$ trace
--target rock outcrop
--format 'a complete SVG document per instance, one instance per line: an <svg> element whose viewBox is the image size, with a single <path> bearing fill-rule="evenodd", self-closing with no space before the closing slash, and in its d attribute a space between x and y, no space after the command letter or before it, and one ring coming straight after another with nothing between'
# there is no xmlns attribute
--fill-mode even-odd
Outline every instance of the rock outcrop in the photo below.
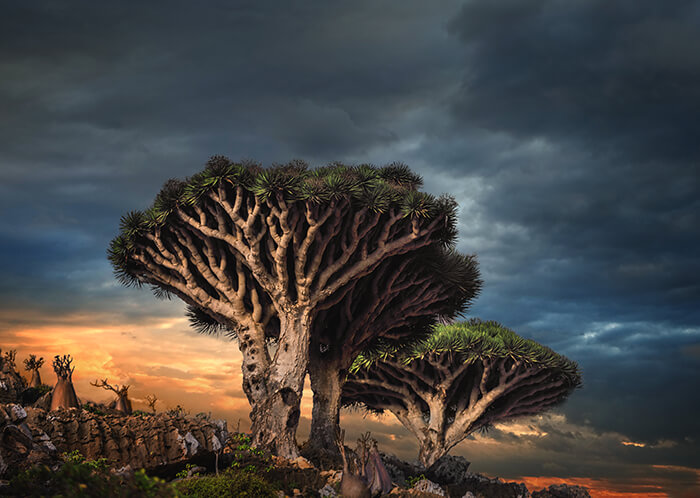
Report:
<svg viewBox="0 0 700 498"><path fill-rule="evenodd" d="M426 477L432 481L442 483L447 483L455 485L463 484L469 474L468 469L471 463L463 457L451 455L445 455L433 464L425 473Z"/></svg>
<svg viewBox="0 0 700 498"><path fill-rule="evenodd" d="M380 452L380 455L389 474L392 480L392 482L400 486L405 486L408 478L415 477L425 473L425 471L422 467L406 462L391 454Z"/></svg>
<svg viewBox="0 0 700 498"><path fill-rule="evenodd" d="M27 412L20 404L5 404L0 406L0 476L4 476L20 470L24 470L36 464L43 464L53 467L60 462L59 454L46 433L35 427L30 427L27 423Z"/></svg>
<svg viewBox="0 0 700 498"><path fill-rule="evenodd" d="M13 363L8 361L4 358L0 358L0 403L19 403L23 392L27 387L26 380L17 371Z"/></svg>
<svg viewBox="0 0 700 498"><path fill-rule="evenodd" d="M53 461L62 453L77 450L88 459L107 458L114 468L129 466L134 469L143 468L156 471L165 467L190 461L197 457L206 457L222 449L228 438L226 422L199 417L189 417L167 414L122 416L110 414L98 414L82 409L70 409L51 412L38 408L10 404L0 406L0 419L4 413L3 438L0 448L0 456L5 465L0 464L0 475L8 473L8 469L21 469L40 460ZM12 436L12 444L5 444L7 435Z"/></svg>
<svg viewBox="0 0 700 498"><path fill-rule="evenodd" d="M437 484L427 479L422 479L414 484L410 491L438 496L445 496L444 490Z"/></svg>
<svg viewBox="0 0 700 498"><path fill-rule="evenodd" d="M445 485L449 496L463 497L470 491L475 497L492 498L530 498L531 494L524 483L510 482L506 482L501 479L492 479L479 474L467 473L458 482Z"/></svg>

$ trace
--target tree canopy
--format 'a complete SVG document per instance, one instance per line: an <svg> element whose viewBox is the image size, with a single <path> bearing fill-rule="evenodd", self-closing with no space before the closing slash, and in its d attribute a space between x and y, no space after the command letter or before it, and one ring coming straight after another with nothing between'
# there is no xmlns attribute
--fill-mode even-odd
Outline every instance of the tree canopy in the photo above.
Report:
<svg viewBox="0 0 700 498"><path fill-rule="evenodd" d="M428 337L416 343L405 345L380 345L357 356L343 389L343 402L348 405L359 405L376 412L390 411L418 438L420 447L419 459L428 467L472 432L500 421L523 415L535 414L561 403L573 390L581 385L581 376L576 363L533 341L523 338L496 322L473 319L467 322L435 326Z"/></svg>

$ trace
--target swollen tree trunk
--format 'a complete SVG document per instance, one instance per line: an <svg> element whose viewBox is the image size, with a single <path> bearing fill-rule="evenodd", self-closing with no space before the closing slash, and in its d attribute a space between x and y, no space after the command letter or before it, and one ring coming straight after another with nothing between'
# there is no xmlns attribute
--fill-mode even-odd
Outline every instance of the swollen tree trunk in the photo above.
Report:
<svg viewBox="0 0 700 498"><path fill-rule="evenodd" d="M300 415L300 404L308 360L308 349L311 319L307 310L296 310L280 317L281 330L278 347L266 377L268 397L252 409L251 415L253 439L253 446L269 449L273 454L290 459L298 458L299 452L295 437Z"/></svg>
<svg viewBox="0 0 700 498"><path fill-rule="evenodd" d="M339 423L339 415L341 403L341 394L346 372L341 370L338 359L333 357L329 350L326 356L317 350L311 353L312 359L309 364L309 373L313 397L312 419L308 445L311 449L322 449L340 455L336 442Z"/></svg>
<svg viewBox="0 0 700 498"><path fill-rule="evenodd" d="M40 386L41 385L41 381L40 374L38 370L32 370L31 381L30 379L29 387L36 388Z"/></svg>
<svg viewBox="0 0 700 498"><path fill-rule="evenodd" d="M119 396L116 402L115 409L116 410L129 416L132 412L132 406L130 401L127 396Z"/></svg>
<svg viewBox="0 0 700 498"><path fill-rule="evenodd" d="M76 394L72 382L66 379L59 378L52 392L50 411L67 408L78 408L79 406Z"/></svg>

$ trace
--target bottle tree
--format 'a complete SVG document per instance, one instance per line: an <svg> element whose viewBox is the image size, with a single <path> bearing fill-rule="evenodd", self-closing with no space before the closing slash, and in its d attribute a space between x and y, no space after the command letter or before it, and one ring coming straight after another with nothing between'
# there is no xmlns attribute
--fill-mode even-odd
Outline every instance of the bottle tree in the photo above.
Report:
<svg viewBox="0 0 700 498"><path fill-rule="evenodd" d="M72 359L69 354L61 356L55 355L53 363L53 367L57 377L57 381L52 391L50 409L51 411L59 409L72 408L80 408L78 400L72 381L72 377L75 367L71 367Z"/></svg>
<svg viewBox="0 0 700 498"><path fill-rule="evenodd" d="M24 360L25 368L26 370L31 372L31 379L28 387L38 388L42 384L39 370L44 363L43 357L37 358L35 354L30 354L28 358Z"/></svg>
<svg viewBox="0 0 700 498"><path fill-rule="evenodd" d="M295 438L303 382L307 370L314 320L324 303L331 301L351 283L372 273L387 259L432 246L451 243L455 235L455 202L447 197L437 198L417 190L415 176L405 166L395 165L379 168L369 166L349 167L338 164L310 171L301 161L265 169L255 164L238 164L222 157L214 157L203 171L184 181L167 181L151 208L122 217L120 234L110 243L109 256L118 278L125 284L150 284L158 294L174 294L187 303L196 317L235 332L243 355L244 390L252 406L251 417L254 444L286 457L298 456ZM275 348L268 348L268 339L275 340Z"/></svg>
<svg viewBox="0 0 700 498"><path fill-rule="evenodd" d="M436 247L389 259L369 275L348 285L335 299L325 303L317 316L310 352L309 373L314 398L309 447L336 452L335 438L337 433L342 389L349 369L357 355L372 344L397 344L417 340L424 336L428 325L437 319L446 320L466 311L469 302L479 291L481 284L475 256L459 254L452 249Z"/></svg>
<svg viewBox="0 0 700 498"><path fill-rule="evenodd" d="M343 403L350 405L357 404L375 412L391 411L404 426L415 435L419 442L419 459L426 469L471 433L494 423L519 416L537 414L562 402L573 390L581 385L581 376L576 363L531 340L524 339L496 322L473 319L467 322L436 326L429 338L407 347L381 347L370 350L359 356L353 364L343 390Z"/></svg>
<svg viewBox="0 0 700 498"><path fill-rule="evenodd" d="M117 398L114 403L114 409L122 414L129 415L132 413L132 407L131 402L128 397L128 391L130 387L129 385L115 386L108 385L108 379L102 379L91 383L92 386L111 391L117 395Z"/></svg>

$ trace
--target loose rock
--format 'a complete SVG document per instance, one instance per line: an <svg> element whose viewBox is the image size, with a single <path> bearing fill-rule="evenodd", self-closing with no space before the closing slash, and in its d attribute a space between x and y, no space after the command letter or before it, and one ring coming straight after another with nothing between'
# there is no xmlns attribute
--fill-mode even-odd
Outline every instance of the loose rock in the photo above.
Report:
<svg viewBox="0 0 700 498"><path fill-rule="evenodd" d="M446 496L444 490L437 484L427 479L422 479L415 484L410 490L415 491L426 493L430 493L439 496Z"/></svg>

